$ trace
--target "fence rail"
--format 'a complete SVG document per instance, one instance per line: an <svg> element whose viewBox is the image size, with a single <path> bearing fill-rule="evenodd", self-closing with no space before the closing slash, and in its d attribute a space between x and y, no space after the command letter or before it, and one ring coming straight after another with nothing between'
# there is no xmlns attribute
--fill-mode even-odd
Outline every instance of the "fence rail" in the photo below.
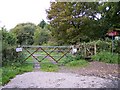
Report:
<svg viewBox="0 0 120 90"><path fill-rule="evenodd" d="M20 47L25 48L70 48L70 46L39 46L27 45L23 45Z"/></svg>

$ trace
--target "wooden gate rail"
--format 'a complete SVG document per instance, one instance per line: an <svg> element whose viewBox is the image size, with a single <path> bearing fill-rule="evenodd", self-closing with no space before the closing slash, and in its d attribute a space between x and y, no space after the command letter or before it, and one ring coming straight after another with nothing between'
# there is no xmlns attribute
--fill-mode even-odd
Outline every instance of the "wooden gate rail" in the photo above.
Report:
<svg viewBox="0 0 120 90"><path fill-rule="evenodd" d="M53 60L57 62L55 59L56 58L54 58L42 48L41 49L48 55L46 56L50 56Z"/></svg>
<svg viewBox="0 0 120 90"><path fill-rule="evenodd" d="M55 48L48 54L51 54L53 52L55 52L53 51L57 48ZM41 61L45 59L48 55L44 56L46 57L43 57Z"/></svg>
<svg viewBox="0 0 120 90"><path fill-rule="evenodd" d="M33 54L39 50L39 48L37 48L33 53L29 53L31 52L25 48L24 48L30 55L26 58L24 58L26 59L22 61L25 62L28 58L32 56L38 61L40 60L33 55Z"/></svg>
<svg viewBox="0 0 120 90"><path fill-rule="evenodd" d="M60 57L57 61L57 62L61 60L60 59L64 57L65 56L66 56L67 53L70 52L71 48L70 47L69 51L64 54L63 55L63 56Z"/></svg>
<svg viewBox="0 0 120 90"><path fill-rule="evenodd" d="M24 48L30 55L31 56L33 56L38 62L39 60L39 59L33 55L34 53L32 55L30 51L25 48ZM39 49L39 48L35 51L36 53ZM28 57L29 57L30 56L28 56Z"/></svg>
<svg viewBox="0 0 120 90"><path fill-rule="evenodd" d="M38 46L26 45L24 45L20 47L22 47L26 48L24 47L29 48L41 48L39 47L44 48L52 48L56 47L61 48L70 48L70 46Z"/></svg>

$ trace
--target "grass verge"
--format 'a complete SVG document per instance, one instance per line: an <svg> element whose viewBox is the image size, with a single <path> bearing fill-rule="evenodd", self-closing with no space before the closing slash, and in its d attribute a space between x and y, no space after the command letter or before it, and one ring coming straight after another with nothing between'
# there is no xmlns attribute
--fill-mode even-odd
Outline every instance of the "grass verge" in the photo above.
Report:
<svg viewBox="0 0 120 90"><path fill-rule="evenodd" d="M93 56L92 57L93 60L99 61L107 63L111 63L120 64L119 60L117 59L119 59L119 55L115 53L111 54L113 53L109 52L103 51L105 52L101 52Z"/></svg>
<svg viewBox="0 0 120 90"><path fill-rule="evenodd" d="M10 81L10 79L14 78L16 75L21 74L25 72L29 72L33 70L33 65L30 63L25 63L19 66L13 65L15 66L8 66L2 67L2 85L4 85Z"/></svg>
<svg viewBox="0 0 120 90"><path fill-rule="evenodd" d="M75 60L70 62L65 65L65 66L74 68L75 67L84 67L88 65L88 62L84 60L80 59L81 60Z"/></svg>
<svg viewBox="0 0 120 90"><path fill-rule="evenodd" d="M2 68L0 68L0 87L2 84Z"/></svg>

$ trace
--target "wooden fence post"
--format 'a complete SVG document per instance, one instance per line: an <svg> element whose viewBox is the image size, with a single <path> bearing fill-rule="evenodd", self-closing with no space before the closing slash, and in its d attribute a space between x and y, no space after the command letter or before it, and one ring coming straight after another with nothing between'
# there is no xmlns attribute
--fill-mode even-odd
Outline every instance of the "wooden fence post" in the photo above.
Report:
<svg viewBox="0 0 120 90"><path fill-rule="evenodd" d="M86 57L86 45L84 41L84 57Z"/></svg>
<svg viewBox="0 0 120 90"><path fill-rule="evenodd" d="M96 55L96 50L97 50L96 46L96 42L94 45L94 55Z"/></svg>

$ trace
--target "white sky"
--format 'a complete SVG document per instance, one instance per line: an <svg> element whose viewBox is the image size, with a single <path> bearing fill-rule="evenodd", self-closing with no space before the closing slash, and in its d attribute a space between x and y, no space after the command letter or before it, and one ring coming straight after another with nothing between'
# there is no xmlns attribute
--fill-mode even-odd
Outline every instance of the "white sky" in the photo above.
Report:
<svg viewBox="0 0 120 90"><path fill-rule="evenodd" d="M52 0L0 0L0 27L4 25L5 25L5 26L8 30L15 27L17 24L22 23L31 22L35 24L41 23L40 22L43 18L46 22L47 21L46 17L47 15L45 11L47 9L50 7L50 1L54 1Z"/></svg>

